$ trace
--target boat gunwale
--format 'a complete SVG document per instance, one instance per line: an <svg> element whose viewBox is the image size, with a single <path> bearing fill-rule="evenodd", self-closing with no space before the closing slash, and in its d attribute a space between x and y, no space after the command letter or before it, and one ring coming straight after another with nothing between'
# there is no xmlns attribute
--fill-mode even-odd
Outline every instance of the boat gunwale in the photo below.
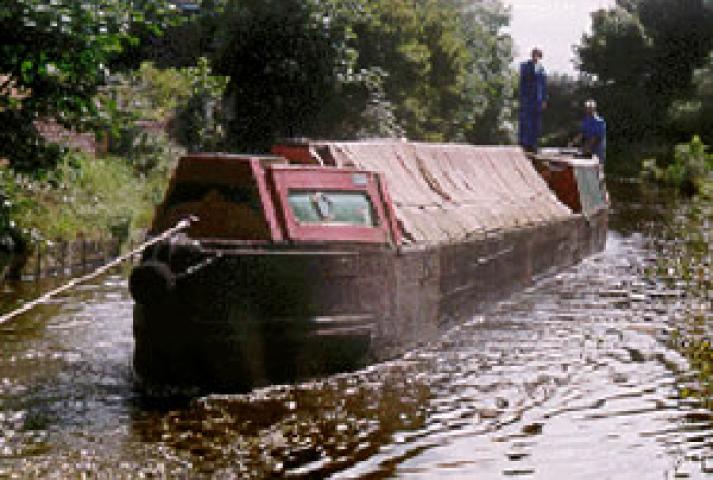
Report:
<svg viewBox="0 0 713 480"><path fill-rule="evenodd" d="M245 255L355 255L362 253L387 252L393 252L397 255L436 250L440 248L499 238L503 236L534 230L549 225L565 222L574 222L583 220L589 223L592 218L604 215L608 212L608 205L603 205L587 216L582 213L572 213L564 217L544 220L513 226L506 229L502 228L483 229L463 238L436 242L419 242L396 245L351 241L306 241L300 242L286 241L222 239L180 237L172 241L172 245L195 247L197 252L206 254Z"/></svg>

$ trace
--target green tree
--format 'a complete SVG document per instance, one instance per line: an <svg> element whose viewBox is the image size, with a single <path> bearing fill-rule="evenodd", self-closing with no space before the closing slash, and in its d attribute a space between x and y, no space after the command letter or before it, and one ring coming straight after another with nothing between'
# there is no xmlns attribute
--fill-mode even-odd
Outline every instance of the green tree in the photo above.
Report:
<svg viewBox="0 0 713 480"><path fill-rule="evenodd" d="M548 82L548 106L546 123L544 121L542 145L559 146L567 145L579 131L583 115L583 102L586 97L583 91L588 87L585 83L567 75L549 75Z"/></svg>
<svg viewBox="0 0 713 480"><path fill-rule="evenodd" d="M511 143L515 141L514 115L513 103L515 79L510 68L513 58L513 42L509 35L501 33L503 28L509 24L510 18L509 10L499 1L485 1L451 0L460 14L459 17L469 55L465 67L466 71L464 88L461 93L463 98L460 111L465 140L471 143Z"/></svg>
<svg viewBox="0 0 713 480"><path fill-rule="evenodd" d="M499 142L507 140L506 120L512 91L509 64L512 58L512 42L499 32L508 20L508 12L500 1L430 0L306 0L246 0L228 5L218 25L212 62L214 71L231 78L226 90L227 110L232 116L227 125L233 149L264 150L279 136L315 136L339 138L379 135L406 135L411 139L437 141L482 141Z"/></svg>
<svg viewBox="0 0 713 480"><path fill-rule="evenodd" d="M70 0L55 0L50 3L42 0L4 0L0 12L0 121L4 126L0 133L0 156L9 157L16 168L32 169L40 167L56 158L57 149L48 150L38 136L33 122L42 118L54 117L66 126L80 126L93 118L98 110L92 99L106 75L106 66L114 56L137 40L130 32L142 26L155 32L173 17L172 3L166 0L94 0L90 1Z"/></svg>
<svg viewBox="0 0 713 480"><path fill-rule="evenodd" d="M387 0L383 1L365 1L362 15L356 18L353 27L355 34L353 42L358 53L357 68L367 69L377 66L387 73L384 83L386 95L395 105L396 116L409 138L422 140L453 141L497 140L502 124L505 99L511 95L508 65L513 55L510 39L497 33L508 21L508 14L500 2L469 2L454 0Z"/></svg>
<svg viewBox="0 0 713 480"><path fill-rule="evenodd" d="M216 73L230 77L226 90L228 109L233 115L228 121L229 139L233 149L250 151L263 150L271 145L276 137L308 134L316 130L320 122L319 113L338 97L342 77L347 75L346 60L343 56L344 51L340 46L345 36L345 25L319 9L317 2L301 0L247 0L231 3L226 9L216 41L218 47L213 57L213 68Z"/></svg>
<svg viewBox="0 0 713 480"><path fill-rule="evenodd" d="M684 138L695 133L700 133L702 140L709 145L713 144L713 52L711 52L706 65L694 72L693 83L695 89L692 95L686 98L675 101L669 111L673 131L677 138Z"/></svg>
<svg viewBox="0 0 713 480"><path fill-rule="evenodd" d="M688 99L695 94L694 72L704 65L713 46L713 3L708 0L618 0L616 8L594 12L592 33L584 36L578 49L580 70L593 78L592 94L599 100L600 108L607 119L611 138L614 142L667 141L681 141L691 134L679 136L672 127L671 108L675 102Z"/></svg>
<svg viewBox="0 0 713 480"><path fill-rule="evenodd" d="M159 31L143 25L135 25L131 35L139 41L124 49L122 53L114 57L111 64L112 68L131 69L139 68L142 61L149 61L161 68L178 68L195 66L201 57L210 57L214 50L215 36L224 17L225 7L229 0L203 0L194 4L199 8L181 11L181 22L172 22Z"/></svg>
<svg viewBox="0 0 713 480"><path fill-rule="evenodd" d="M172 120L171 130L174 137L190 151L208 151L218 149L224 141L223 123L224 123L221 100L224 91L228 82L228 78L212 75L208 60L202 56L195 67L190 67L180 70L183 76L190 84L190 97L177 108L176 117Z"/></svg>

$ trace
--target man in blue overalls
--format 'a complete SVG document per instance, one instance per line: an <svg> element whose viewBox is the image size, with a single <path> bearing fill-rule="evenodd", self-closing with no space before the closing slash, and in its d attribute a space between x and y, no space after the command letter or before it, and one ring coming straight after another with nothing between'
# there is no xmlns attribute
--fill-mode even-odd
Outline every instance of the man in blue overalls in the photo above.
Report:
<svg viewBox="0 0 713 480"><path fill-rule="evenodd" d="M536 153L539 136L541 132L542 112L547 107L547 89L546 72L540 61L544 55L539 48L533 48L531 55L531 59L520 64L520 89L519 134L519 144L527 151Z"/></svg>
<svg viewBox="0 0 713 480"><path fill-rule="evenodd" d="M582 153L586 155L596 155L600 163L604 165L606 158L606 121L598 115L596 102L588 99L585 103L585 117L582 122L580 135L578 136L582 143Z"/></svg>

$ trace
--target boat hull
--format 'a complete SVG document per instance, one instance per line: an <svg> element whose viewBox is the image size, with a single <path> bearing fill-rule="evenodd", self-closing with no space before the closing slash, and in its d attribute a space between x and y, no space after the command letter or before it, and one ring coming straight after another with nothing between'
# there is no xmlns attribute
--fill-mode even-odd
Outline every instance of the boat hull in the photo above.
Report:
<svg viewBox="0 0 713 480"><path fill-rule="evenodd" d="M135 352L134 369L145 386L196 386L213 390L239 390L277 382L287 382L333 372L348 370L393 357L438 338L445 330L482 312L487 306L527 286L539 277L561 270L605 248L608 212L604 209L586 217L580 214L523 227L478 234L459 242L397 247L360 244L328 244L272 249L214 247L186 245L162 259L176 276L175 286L166 295L136 303L134 315Z"/></svg>

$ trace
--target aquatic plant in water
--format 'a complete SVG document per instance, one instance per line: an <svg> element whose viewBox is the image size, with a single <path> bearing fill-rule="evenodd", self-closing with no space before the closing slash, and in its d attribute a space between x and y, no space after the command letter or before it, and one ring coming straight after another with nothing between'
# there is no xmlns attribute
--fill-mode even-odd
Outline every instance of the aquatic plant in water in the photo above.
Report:
<svg viewBox="0 0 713 480"><path fill-rule="evenodd" d="M661 282L673 289L681 291L681 296L675 300L681 304L675 309L681 314L670 337L671 346L685 357L691 366L690 371L680 383L679 390L680 397L708 410L713 410L713 330L711 308L711 293L713 293L713 274L710 267L713 262L713 251L710 246L713 231L710 227L713 220L713 208L707 199L698 198L682 205L669 226L669 230L656 249L662 250L658 256L662 263L659 268L651 270L648 275L652 281Z"/></svg>
<svg viewBox="0 0 713 480"><path fill-rule="evenodd" d="M713 181L713 154L707 153L708 147L702 141L699 136L695 135L690 142L676 145L674 149L673 161L664 168L658 167L655 159L647 159L642 162L642 176L647 179L671 186L688 193L699 193L706 196L710 195Z"/></svg>

